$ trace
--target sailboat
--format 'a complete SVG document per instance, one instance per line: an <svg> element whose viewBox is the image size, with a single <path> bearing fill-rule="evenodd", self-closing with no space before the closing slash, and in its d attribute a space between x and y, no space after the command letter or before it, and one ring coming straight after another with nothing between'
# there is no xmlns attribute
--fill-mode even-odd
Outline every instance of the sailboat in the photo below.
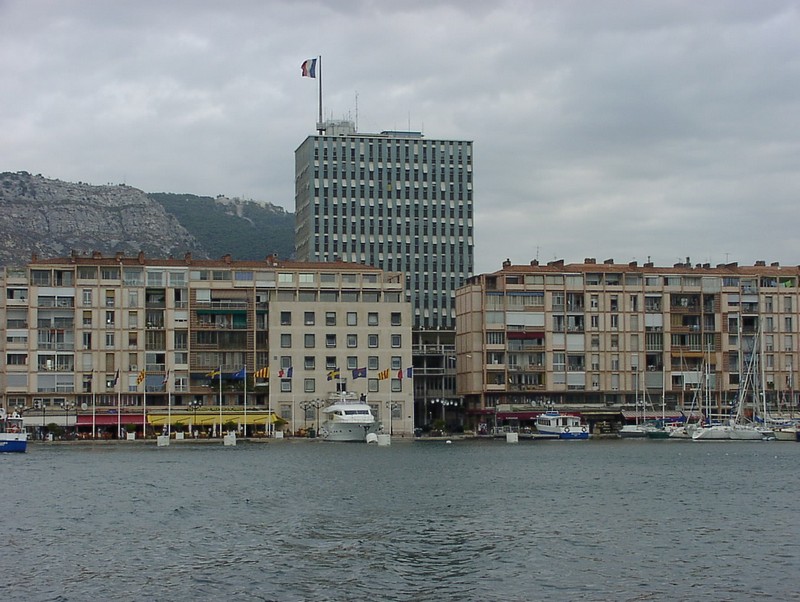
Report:
<svg viewBox="0 0 800 602"><path fill-rule="evenodd" d="M666 423L666 386L664 372L662 369L662 372L661 413L661 418L658 423L649 427L646 431L647 438L652 439L665 439L670 437L670 434L673 429L668 427Z"/></svg>
<svg viewBox="0 0 800 602"><path fill-rule="evenodd" d="M747 420L745 413L748 394L752 394L752 408L754 417L756 413L756 403L759 398L759 388L757 383L755 367L758 361L758 344L754 343L753 353L740 386L736 402L736 413L726 421L719 424L706 424L697 428L692 436L692 440L763 440L770 437L771 432ZM764 406L767 404L762 392L761 397Z"/></svg>
<svg viewBox="0 0 800 602"><path fill-rule="evenodd" d="M645 401L644 380L643 375L640 371L638 375L642 385L636 389L636 393L635 404L636 408L635 413L635 424L624 424L618 432L618 436L622 438L645 438L650 427L644 423L645 409ZM640 402L639 398L639 392L640 388L642 392L642 398ZM640 420L640 407L641 409L641 423Z"/></svg>

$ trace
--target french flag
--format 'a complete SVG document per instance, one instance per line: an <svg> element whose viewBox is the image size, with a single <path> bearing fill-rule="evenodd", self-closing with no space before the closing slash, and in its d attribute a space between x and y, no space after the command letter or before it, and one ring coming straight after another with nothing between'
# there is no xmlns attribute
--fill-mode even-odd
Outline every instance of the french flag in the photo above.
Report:
<svg viewBox="0 0 800 602"><path fill-rule="evenodd" d="M316 72L317 58L305 60L301 65L302 75L304 77L316 78Z"/></svg>

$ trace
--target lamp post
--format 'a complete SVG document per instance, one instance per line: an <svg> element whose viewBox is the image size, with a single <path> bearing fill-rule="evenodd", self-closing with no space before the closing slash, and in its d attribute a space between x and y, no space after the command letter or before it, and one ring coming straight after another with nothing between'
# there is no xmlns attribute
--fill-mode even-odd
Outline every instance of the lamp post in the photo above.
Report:
<svg viewBox="0 0 800 602"><path fill-rule="evenodd" d="M316 410L316 427L315 436L319 429L319 410L324 404L325 406L325 401L321 399L316 399L312 400L305 400L298 403L299 407L304 410L304 424L307 424L307 410L313 408Z"/></svg>
<svg viewBox="0 0 800 602"><path fill-rule="evenodd" d="M75 404L69 401L68 401L64 401L59 404L65 412L65 433L68 425L68 415L70 411ZM76 421L75 428L77 430L77 419Z"/></svg>
<svg viewBox="0 0 800 602"><path fill-rule="evenodd" d="M386 403L386 407L389 411L390 425L390 435L393 435L393 411L400 408L401 404L397 402L387 401Z"/></svg>
<svg viewBox="0 0 800 602"><path fill-rule="evenodd" d="M197 411L203 404L202 400L195 398L189 402L189 406L193 411L193 430L196 434L197 430L197 421L196 419Z"/></svg>

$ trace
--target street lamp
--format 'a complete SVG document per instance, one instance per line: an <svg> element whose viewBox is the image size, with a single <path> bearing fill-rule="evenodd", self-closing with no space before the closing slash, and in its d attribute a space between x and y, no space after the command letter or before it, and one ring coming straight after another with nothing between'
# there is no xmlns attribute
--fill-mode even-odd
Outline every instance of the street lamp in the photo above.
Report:
<svg viewBox="0 0 800 602"><path fill-rule="evenodd" d="M196 417L198 408L202 407L203 403L201 399L195 398L189 402L189 406L193 411L194 415L193 416L193 429L196 434L197 432L197 422Z"/></svg>
<svg viewBox="0 0 800 602"><path fill-rule="evenodd" d="M319 409L326 403L325 400L319 399L315 399L313 400L305 400L298 403L299 407L304 410L304 424L307 424L307 410L312 408L316 409L316 429L315 436L319 429Z"/></svg>
<svg viewBox="0 0 800 602"><path fill-rule="evenodd" d="M65 413L65 432L68 425L68 415L70 410L74 407L74 403L65 400L60 403L60 406L64 409ZM76 420L75 429L77 429L77 418Z"/></svg>
<svg viewBox="0 0 800 602"><path fill-rule="evenodd" d="M390 423L390 435L394 434L393 433L393 411L400 408L401 404L397 402L387 401L386 403L386 407L389 411Z"/></svg>

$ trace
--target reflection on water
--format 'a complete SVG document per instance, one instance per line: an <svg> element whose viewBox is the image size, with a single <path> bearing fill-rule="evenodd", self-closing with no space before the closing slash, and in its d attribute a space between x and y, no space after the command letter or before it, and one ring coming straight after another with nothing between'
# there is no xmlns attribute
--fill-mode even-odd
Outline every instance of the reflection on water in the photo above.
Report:
<svg viewBox="0 0 800 602"><path fill-rule="evenodd" d="M0 502L5 528L3 598L7 600L167 599L172 600L346 600L370 598L385 600L621 600L660 599L735 600L762 596L799 600L794 577L798 568L796 510L800 446L785 443L603 441L575 442L459 442L453 444L398 442L389 447L304 441L286 441L228 447L188 443L163 448L141 444L63 446L31 445L28 455L0 455L0 474L5 484Z"/></svg>

